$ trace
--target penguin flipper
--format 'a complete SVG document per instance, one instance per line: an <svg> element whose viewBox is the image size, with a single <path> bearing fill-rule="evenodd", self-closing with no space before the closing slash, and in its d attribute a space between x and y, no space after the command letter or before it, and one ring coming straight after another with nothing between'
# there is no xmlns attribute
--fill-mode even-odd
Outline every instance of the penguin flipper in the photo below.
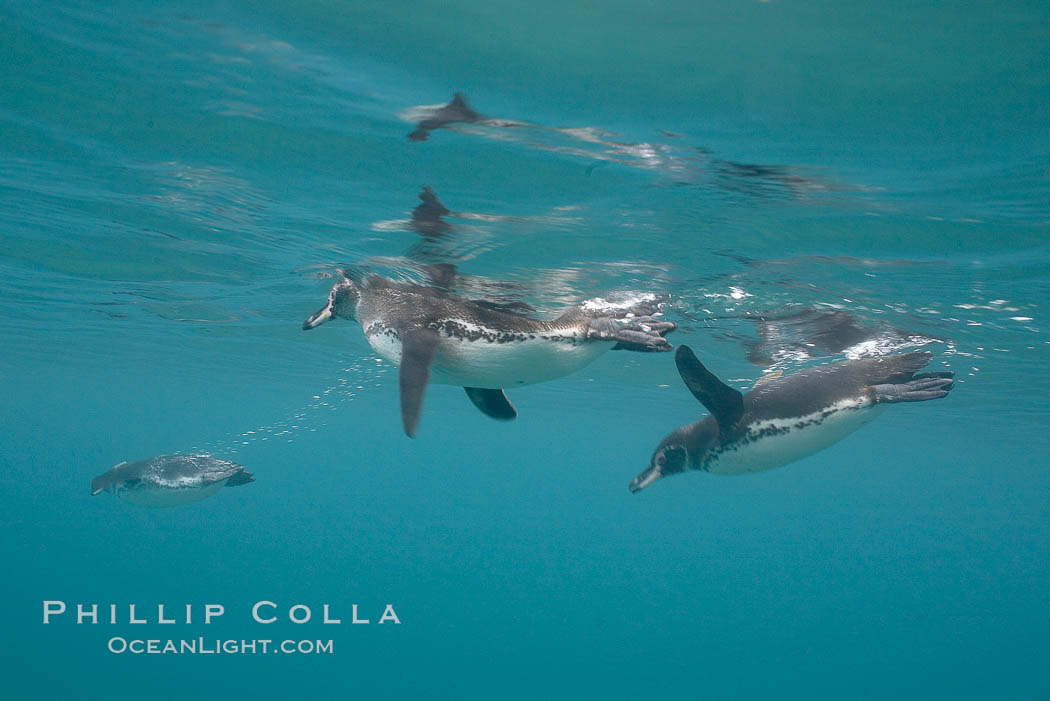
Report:
<svg viewBox="0 0 1050 701"><path fill-rule="evenodd" d="M677 350L675 356L676 365L684 383L697 400L714 416L721 429L728 430L737 423L744 413L743 396L741 392L725 384L705 368L688 346L682 345Z"/></svg>
<svg viewBox="0 0 1050 701"><path fill-rule="evenodd" d="M464 387L467 395L478 409L493 419L507 421L515 419L517 415L516 409L510 402L502 389L489 389L469 387Z"/></svg>
<svg viewBox="0 0 1050 701"><path fill-rule="evenodd" d="M414 437L419 421L425 390L429 379L430 367L437 349L439 340L437 332L429 329L414 329L401 333L402 355L399 371L400 406L405 433L410 437Z"/></svg>

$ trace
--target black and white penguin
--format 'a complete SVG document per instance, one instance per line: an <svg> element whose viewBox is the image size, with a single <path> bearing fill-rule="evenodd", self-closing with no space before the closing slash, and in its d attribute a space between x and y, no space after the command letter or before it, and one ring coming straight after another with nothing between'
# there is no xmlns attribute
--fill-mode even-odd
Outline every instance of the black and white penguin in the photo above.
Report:
<svg viewBox="0 0 1050 701"><path fill-rule="evenodd" d="M666 436L654 453L649 466L630 483L630 491L637 492L662 477L691 470L731 475L769 470L801 459L832 445L877 416L890 403L933 400L946 396L953 386L953 372L915 373L930 362L932 353L918 352L855 360L809 369L795 374L761 379L746 395L726 385L706 369L687 345L678 347L675 363L686 386L711 414Z"/></svg>
<svg viewBox="0 0 1050 701"><path fill-rule="evenodd" d="M91 485L92 496L108 490L120 499L143 506L156 507L180 506L198 501L213 495L223 487L244 485L254 481L254 477L239 464L205 455L167 455L131 462L123 462L93 479Z"/></svg>
<svg viewBox="0 0 1050 701"><path fill-rule="evenodd" d="M641 351L668 351L672 347L663 336L675 328L675 323L661 320L655 305L644 303L615 311L597 311L580 304L552 321L538 320L521 312L522 304L505 305L464 298L445 289L399 282L372 274L356 282L344 273L329 294L328 303L303 323L303 330L312 329L334 317L358 320L375 352L399 367L400 400L404 430L410 437L415 435L427 382L465 387L467 395L482 412L495 419L513 420L518 414L505 395L503 388L542 382L561 377L582 368L602 353L613 348Z"/></svg>

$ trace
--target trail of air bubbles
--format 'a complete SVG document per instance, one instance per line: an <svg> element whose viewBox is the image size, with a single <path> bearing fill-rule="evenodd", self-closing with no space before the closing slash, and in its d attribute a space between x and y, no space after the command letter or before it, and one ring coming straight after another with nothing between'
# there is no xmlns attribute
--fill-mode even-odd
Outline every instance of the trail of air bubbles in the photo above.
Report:
<svg viewBox="0 0 1050 701"><path fill-rule="evenodd" d="M369 390L382 384L382 379L392 366L377 358L361 358L342 369L336 382L312 397L309 403L293 412L288 418L231 436L191 447L189 452L219 455L236 455L247 446L265 442L282 442L292 443L298 434L315 432L327 426L327 414L354 400Z"/></svg>

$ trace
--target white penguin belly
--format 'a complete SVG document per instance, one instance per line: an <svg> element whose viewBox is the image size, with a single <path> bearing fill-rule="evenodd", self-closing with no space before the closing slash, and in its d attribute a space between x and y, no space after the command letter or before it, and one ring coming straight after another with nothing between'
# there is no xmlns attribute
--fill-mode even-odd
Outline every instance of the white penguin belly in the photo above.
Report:
<svg viewBox="0 0 1050 701"><path fill-rule="evenodd" d="M401 366L402 346L399 336L391 329L385 329L378 332L372 329L366 329L366 337L369 343L376 352L383 358L397 366Z"/></svg>
<svg viewBox="0 0 1050 701"><path fill-rule="evenodd" d="M171 488L152 486L141 486L130 489L118 487L115 491L117 497L127 502L146 507L157 508L180 506L196 502L216 494L219 490L223 488L228 480L223 480L200 487L187 487Z"/></svg>
<svg viewBox="0 0 1050 701"><path fill-rule="evenodd" d="M706 466L710 473L732 475L758 472L782 466L808 456L832 445L878 416L885 409L885 404L874 404L866 398L845 400L812 415L763 421L749 427L748 436L740 441L723 447L716 458ZM762 431L770 431L770 435L762 435Z"/></svg>
<svg viewBox="0 0 1050 701"><path fill-rule="evenodd" d="M613 341L583 340L574 330L566 329L538 334L524 340L508 340L500 342L483 338L472 340L441 333L439 346L431 368L430 379L431 383L484 388L504 388L547 381L569 374L585 366L614 345ZM400 338L391 330L370 334L366 338L378 354L400 367L402 351ZM499 334L493 330L480 329L493 337Z"/></svg>

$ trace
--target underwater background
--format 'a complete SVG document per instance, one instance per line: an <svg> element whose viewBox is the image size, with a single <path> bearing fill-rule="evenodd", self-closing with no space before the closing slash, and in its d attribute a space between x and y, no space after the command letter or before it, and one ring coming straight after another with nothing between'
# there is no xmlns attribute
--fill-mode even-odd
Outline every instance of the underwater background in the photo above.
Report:
<svg viewBox="0 0 1050 701"><path fill-rule="evenodd" d="M623 2L26 2L1 0L0 14L0 518L4 531L0 653L6 698L667 698L1046 698L1050 693L1050 378L1050 9L1045 3ZM512 424L488 420L454 387L430 386L418 438L402 435L395 367L376 358L356 323L338 321L304 334L299 325L324 302L337 268L358 264L404 280L419 275L410 252L422 241L409 216L426 184L451 211L445 256L495 301L526 301L547 317L584 298L645 291L671 295L663 312L710 369L741 390L769 371L791 372L844 358L922 348L935 354L930 370L955 370L957 387L945 400L898 407L826 451L778 470L737 478L689 472L632 495L626 488L666 433L707 413L682 386L670 354L607 353L575 375L510 393L521 415ZM90 479L118 462L177 452L207 452L245 464L257 481L183 508L152 511L89 492ZM107 652L110 637L334 640L332 655L132 655ZM207 625L127 625L77 625L70 614L42 626L41 602L49 599L152 608L223 603L227 615ZM410 142L416 106L446 104L459 91L480 114L530 125L458 124ZM266 627L250 620L258 600L279 602L282 620ZM292 604L311 605L316 620L295 626L283 615ZM402 624L375 624L386 603L394 604ZM344 625L317 623L326 602ZM348 625L352 603L374 624Z"/></svg>

